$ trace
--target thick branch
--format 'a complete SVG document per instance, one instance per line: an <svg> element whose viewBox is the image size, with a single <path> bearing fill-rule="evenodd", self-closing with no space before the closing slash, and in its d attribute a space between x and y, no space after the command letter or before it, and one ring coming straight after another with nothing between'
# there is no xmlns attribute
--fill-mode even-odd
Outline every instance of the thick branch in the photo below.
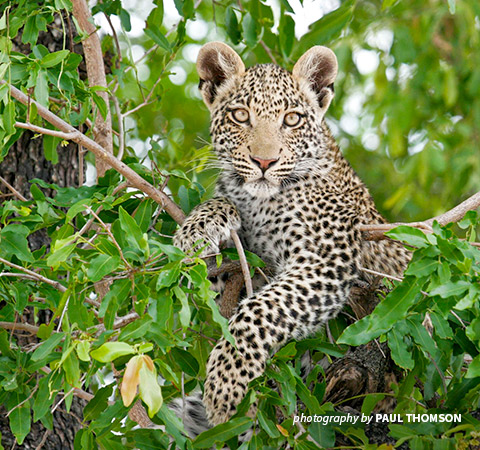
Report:
<svg viewBox="0 0 480 450"><path fill-rule="evenodd" d="M86 65L88 78L90 87L96 86L100 86L106 89L107 85L103 57L100 40L96 30L90 10L87 4L86 0L72 0L73 10L73 14L81 30L89 35L82 42ZM97 112L94 129L95 141L109 153L113 155L113 143L111 117L108 94L106 91L100 91L96 93L105 101L107 109L107 114L105 120L102 116L98 110ZM109 164L102 157L97 157L96 162L97 178L103 176L108 168Z"/></svg>
<svg viewBox="0 0 480 450"><path fill-rule="evenodd" d="M78 131L72 126L35 101L13 86L9 86L12 97L24 104L33 103L37 106L38 114L58 129L65 133L72 133L72 140L92 152L99 159L100 159L123 175L128 181L130 185L140 190L162 206L169 215L179 224L183 222L185 216L182 210L164 193L160 191L122 162L116 158L97 143ZM46 130L39 127L35 127L35 131L42 130ZM1 84L6 82L0 81Z"/></svg>
<svg viewBox="0 0 480 450"><path fill-rule="evenodd" d="M460 221L468 211L475 210L480 207L480 192L476 193L461 203L450 210L440 215L421 222L384 224L377 224L361 225L360 229L363 233L364 240L374 241L388 238L384 233L400 225L406 225L420 229L426 232L431 232L433 222L436 221L441 225L445 225L449 223Z"/></svg>

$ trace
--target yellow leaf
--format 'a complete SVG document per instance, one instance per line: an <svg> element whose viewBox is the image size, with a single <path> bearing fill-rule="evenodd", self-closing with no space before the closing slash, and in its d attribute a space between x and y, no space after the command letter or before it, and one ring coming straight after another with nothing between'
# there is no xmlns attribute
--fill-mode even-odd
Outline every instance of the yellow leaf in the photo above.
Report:
<svg viewBox="0 0 480 450"><path fill-rule="evenodd" d="M133 356L129 361L126 366L126 367L121 387L121 394L124 405L128 407L132 402L136 395L137 391L137 387L139 383L140 379L140 369L142 368L144 361L142 356Z"/></svg>
<svg viewBox="0 0 480 450"><path fill-rule="evenodd" d="M285 428L278 424L276 424L277 429L278 429L283 436L288 437L289 435L288 431Z"/></svg>

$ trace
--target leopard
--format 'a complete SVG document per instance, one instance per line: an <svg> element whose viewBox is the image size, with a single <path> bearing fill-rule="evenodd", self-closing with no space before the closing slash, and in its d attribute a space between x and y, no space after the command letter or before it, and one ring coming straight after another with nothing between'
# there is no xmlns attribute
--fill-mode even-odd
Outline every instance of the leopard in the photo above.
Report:
<svg viewBox="0 0 480 450"><path fill-rule="evenodd" d="M220 169L213 197L194 208L174 236L174 244L186 252L198 250L198 242L204 242L203 254L216 253L230 241L232 229L238 234L245 249L256 254L266 263L273 274L268 283L240 299L228 325L236 345L225 338L220 339L208 357L202 402L195 398L186 409L203 417L198 410L204 408L208 425L213 426L229 421L246 394L250 382L264 373L269 357L289 341L302 339L315 333L329 320L335 317L347 302L351 288L359 280L370 280L370 272L394 275L402 274L411 256L402 245L389 240L365 241L361 225L387 223L377 209L368 189L343 155L326 122L325 115L334 97L334 84L338 71L338 63L334 51L324 46L313 46L298 59L291 72L273 63L259 64L247 68L239 55L229 46L221 42L209 42L200 49L196 65L200 81L200 93L211 115L210 136ZM247 414L255 416L254 404Z"/></svg>

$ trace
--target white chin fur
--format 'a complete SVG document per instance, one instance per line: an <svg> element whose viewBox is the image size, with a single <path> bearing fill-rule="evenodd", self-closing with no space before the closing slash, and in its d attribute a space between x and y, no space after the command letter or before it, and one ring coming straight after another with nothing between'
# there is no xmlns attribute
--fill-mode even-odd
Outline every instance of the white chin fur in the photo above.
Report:
<svg viewBox="0 0 480 450"><path fill-rule="evenodd" d="M279 192L279 187L267 182L263 181L253 181L244 184L244 188L248 193L254 197L259 198L268 198L273 196Z"/></svg>

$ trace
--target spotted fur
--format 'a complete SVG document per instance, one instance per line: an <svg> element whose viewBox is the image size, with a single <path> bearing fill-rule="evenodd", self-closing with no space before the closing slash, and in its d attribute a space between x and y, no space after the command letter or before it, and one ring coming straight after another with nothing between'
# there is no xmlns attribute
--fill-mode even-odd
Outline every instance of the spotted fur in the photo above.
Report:
<svg viewBox="0 0 480 450"><path fill-rule="evenodd" d="M238 230L246 249L258 254L276 272L274 279L249 297L241 299L228 327L236 341L236 349L223 338L209 355L203 399L209 421L213 425L227 421L245 394L250 381L263 374L268 356L291 339L301 339L316 332L322 324L335 316L347 301L352 284L359 278L366 278L363 267L391 274L401 273L409 259L405 248L388 241L367 242L362 239L359 225L384 222L365 186L342 155L323 118L333 96L333 83L338 69L334 53L323 47L314 47L301 57L291 72L272 64L262 64L246 69L238 55L224 43L210 43L202 48L197 64L204 100L211 112L211 134L214 147L223 168L218 179L215 198L200 205L192 212L175 236L175 243L187 251L200 238L204 238L212 250L217 251L221 242L227 240L231 228ZM299 123L292 126L296 119L300 117Z"/></svg>

